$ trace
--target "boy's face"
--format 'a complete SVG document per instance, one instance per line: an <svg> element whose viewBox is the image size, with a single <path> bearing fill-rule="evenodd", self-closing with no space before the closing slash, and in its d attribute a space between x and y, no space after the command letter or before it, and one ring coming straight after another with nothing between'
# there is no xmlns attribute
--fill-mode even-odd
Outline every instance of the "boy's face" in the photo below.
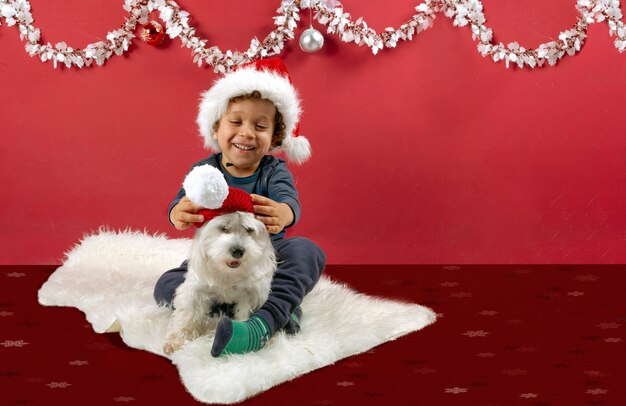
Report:
<svg viewBox="0 0 626 406"><path fill-rule="evenodd" d="M222 152L222 166L234 176L241 177L253 175L262 158L266 155L270 148L274 130L276 109L272 101L248 98L230 102L227 111L218 123L218 127L212 136L217 140ZM229 163L234 165L225 165Z"/></svg>

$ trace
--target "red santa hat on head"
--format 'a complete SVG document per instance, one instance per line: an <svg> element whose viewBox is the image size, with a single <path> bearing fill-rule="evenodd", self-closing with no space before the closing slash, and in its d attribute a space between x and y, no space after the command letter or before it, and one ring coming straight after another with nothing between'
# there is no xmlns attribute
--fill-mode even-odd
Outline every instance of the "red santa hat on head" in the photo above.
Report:
<svg viewBox="0 0 626 406"><path fill-rule="evenodd" d="M311 154L310 142L303 136L299 135L299 121L301 113L300 100L291 80L284 63L278 57L269 59L253 61L243 64L216 81L212 87L201 95L197 122L206 148L220 151L219 145L213 137L213 126L226 112L231 98L257 91L261 94L263 98L272 101L278 111L282 114L285 127L286 136L281 146L273 149L271 151L284 150L287 158L297 163L301 163L307 160Z"/></svg>
<svg viewBox="0 0 626 406"><path fill-rule="evenodd" d="M204 216L204 223L193 223L198 227L218 216L239 211L253 213L253 207L251 195L240 189L229 187L225 180L223 175L219 170L212 166L207 164L193 168L191 172L187 175L183 183L186 195L192 202L204 208L197 213Z"/></svg>

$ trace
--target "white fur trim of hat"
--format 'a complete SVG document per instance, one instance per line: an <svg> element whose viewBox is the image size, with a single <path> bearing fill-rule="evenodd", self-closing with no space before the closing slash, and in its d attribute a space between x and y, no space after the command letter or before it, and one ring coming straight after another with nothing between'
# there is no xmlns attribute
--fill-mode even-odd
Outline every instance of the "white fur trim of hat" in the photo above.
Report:
<svg viewBox="0 0 626 406"><path fill-rule="evenodd" d="M197 123L206 148L219 152L220 148L217 142L213 137L215 123L219 121L226 112L230 100L234 97L257 91L261 94L262 98L272 101L283 117L286 135L281 146L270 151L284 150L287 159L296 163L301 164L311 156L311 149L309 141L303 136L299 135L299 121L301 113L300 100L296 90L292 84L284 63L278 57L270 59L254 61L244 64L217 80L211 88L201 94Z"/></svg>

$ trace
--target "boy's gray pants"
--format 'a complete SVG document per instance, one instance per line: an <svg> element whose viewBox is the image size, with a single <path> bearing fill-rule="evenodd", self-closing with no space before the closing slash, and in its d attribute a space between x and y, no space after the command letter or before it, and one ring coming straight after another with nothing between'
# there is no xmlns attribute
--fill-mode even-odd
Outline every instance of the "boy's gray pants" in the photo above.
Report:
<svg viewBox="0 0 626 406"><path fill-rule="evenodd" d="M284 327L290 319L290 315L302 301L305 295L311 291L318 281L324 269L326 258L324 252L314 242L302 237L296 237L285 239L281 238L271 241L277 254L278 267L271 284L271 291L267 301L254 315L262 317L267 323L272 333ZM155 286L154 297L158 304L172 306L175 292L178 286L184 281L187 270L187 261L183 261L180 267L169 270L160 277Z"/></svg>

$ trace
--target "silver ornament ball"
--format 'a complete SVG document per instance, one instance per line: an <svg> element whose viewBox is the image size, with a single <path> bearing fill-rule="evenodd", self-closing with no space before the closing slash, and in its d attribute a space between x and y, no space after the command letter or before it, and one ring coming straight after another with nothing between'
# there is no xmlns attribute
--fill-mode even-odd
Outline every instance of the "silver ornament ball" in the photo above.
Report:
<svg viewBox="0 0 626 406"><path fill-rule="evenodd" d="M299 41L300 46L303 51L310 53L315 52L319 50L323 47L324 42L324 38L322 34L317 30L313 28L309 28L302 32Z"/></svg>

